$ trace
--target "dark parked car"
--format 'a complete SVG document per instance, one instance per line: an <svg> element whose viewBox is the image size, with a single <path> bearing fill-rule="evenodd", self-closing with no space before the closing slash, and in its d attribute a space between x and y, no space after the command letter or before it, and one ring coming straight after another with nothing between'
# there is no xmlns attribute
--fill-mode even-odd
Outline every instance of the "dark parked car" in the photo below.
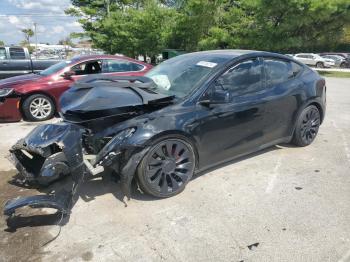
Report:
<svg viewBox="0 0 350 262"><path fill-rule="evenodd" d="M57 59L31 59L29 52L27 48L20 47L16 47L0 47L0 79L21 75L32 73L37 73L61 61Z"/></svg>
<svg viewBox="0 0 350 262"><path fill-rule="evenodd" d="M325 116L326 96L325 80L307 66L286 56L267 52L232 50L220 50L185 54L166 61L151 70L143 77L114 77L104 78L91 76L80 80L70 89L64 93L61 99L61 115L65 122L37 127L26 137L13 146L11 150L15 165L26 179L46 185L66 175L71 175L77 184L85 173L96 174L102 171L119 174L123 191L129 198L131 181L135 177L143 191L156 197L169 197L180 193L195 173L227 161L279 143L292 143L298 146L306 146L312 143ZM45 205L66 211L67 207L51 195L45 198L41 195L8 202L5 208L5 214L12 214L16 208L23 205L40 206L45 199Z"/></svg>
<svg viewBox="0 0 350 262"><path fill-rule="evenodd" d="M24 118L31 121L42 121L51 118L55 113L59 111L59 99L62 93L67 90L72 83L84 76L93 74L112 75L122 75L139 76L145 74L152 66L124 56L98 55L92 55L88 56L80 56L68 61L63 61L54 65L39 73L35 74L29 74L0 80L0 121L18 121Z"/></svg>

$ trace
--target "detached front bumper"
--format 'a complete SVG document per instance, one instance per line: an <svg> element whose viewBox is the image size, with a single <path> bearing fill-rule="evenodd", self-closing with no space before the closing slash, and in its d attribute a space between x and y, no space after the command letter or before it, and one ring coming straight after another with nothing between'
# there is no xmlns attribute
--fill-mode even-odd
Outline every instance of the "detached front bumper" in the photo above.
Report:
<svg viewBox="0 0 350 262"><path fill-rule="evenodd" d="M11 98L7 97L6 98L0 97L0 122L16 122L21 120L22 116L19 109L20 97L15 97Z"/></svg>
<svg viewBox="0 0 350 262"><path fill-rule="evenodd" d="M59 179L70 174L72 178L73 185L69 187L70 191L60 188L46 195L40 195L13 199L8 201L5 205L4 210L4 214L10 216L14 213L16 209L25 206L29 206L35 208L40 208L45 207L54 208L63 213L69 213L69 209L73 194L76 186L83 177L86 171L83 161L82 142L81 138L83 130L79 127L75 125L61 123L59 124L51 124L39 126L32 131L24 138L20 140L10 149L11 159L18 171L24 183L31 185L33 184L42 186L46 186Z"/></svg>
<svg viewBox="0 0 350 262"><path fill-rule="evenodd" d="M49 124L38 126L24 138L18 141L10 150L12 161L22 177L24 184L46 186L65 176L70 176L73 183L69 188L69 191L63 189L59 183L55 183L59 188L46 195L40 195L20 198L8 201L5 206L4 211L5 215L12 216L17 208L28 206L35 208L48 207L56 209L62 213L68 214L72 206L72 199L78 185L83 179L86 174L93 175L100 173L105 170L114 172L120 175L121 181L121 188L125 196L130 199L130 192L131 182L137 167L143 157L149 148L145 146L136 145L127 142L127 138L131 136L136 131L133 127L117 133L96 155L87 155L86 140L86 129L78 125L63 122L56 124Z"/></svg>

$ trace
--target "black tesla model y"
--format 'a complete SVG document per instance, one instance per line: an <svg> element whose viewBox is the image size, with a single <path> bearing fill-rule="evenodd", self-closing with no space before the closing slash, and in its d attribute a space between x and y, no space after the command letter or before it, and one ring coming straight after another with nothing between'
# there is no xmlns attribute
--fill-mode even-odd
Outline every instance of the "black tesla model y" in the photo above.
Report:
<svg viewBox="0 0 350 262"><path fill-rule="evenodd" d="M184 54L166 61L155 67L143 77L89 76L75 83L61 98L61 115L64 122L39 126L13 146L11 150L13 160L16 166L25 179L45 185L67 175L71 175L76 179L86 174L96 174L100 172L112 172L120 176L123 191L129 197L131 180L135 178L143 191L157 197L169 197L180 193L195 173L221 163L279 143L292 143L298 146L306 146L312 143L316 136L325 114L326 96L325 80L310 68L287 56L266 52L238 50L219 50ZM19 203L9 202L6 210L10 213Z"/></svg>

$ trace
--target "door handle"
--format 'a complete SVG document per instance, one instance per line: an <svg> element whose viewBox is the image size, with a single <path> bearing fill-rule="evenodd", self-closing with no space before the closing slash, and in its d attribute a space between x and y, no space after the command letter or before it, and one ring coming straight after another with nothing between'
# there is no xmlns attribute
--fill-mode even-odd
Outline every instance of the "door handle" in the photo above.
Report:
<svg viewBox="0 0 350 262"><path fill-rule="evenodd" d="M7 65L9 63L7 62L2 62L3 65Z"/></svg>

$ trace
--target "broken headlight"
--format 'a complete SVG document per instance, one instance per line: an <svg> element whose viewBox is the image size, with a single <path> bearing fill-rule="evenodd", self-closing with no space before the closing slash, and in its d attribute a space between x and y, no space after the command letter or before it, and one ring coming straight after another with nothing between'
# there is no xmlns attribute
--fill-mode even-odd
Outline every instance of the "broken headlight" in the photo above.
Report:
<svg viewBox="0 0 350 262"><path fill-rule="evenodd" d="M95 161L97 161L94 163L97 163L103 159L105 157L111 153L116 154L120 153L119 152L119 147L118 147L126 138L130 137L135 133L136 129L135 127L131 127L123 130L117 133L102 149L98 154Z"/></svg>
<svg viewBox="0 0 350 262"><path fill-rule="evenodd" d="M133 135L133 134L136 130L136 128L132 127L123 130L117 133L106 145L102 150L109 152L111 150L117 145L125 139Z"/></svg>

